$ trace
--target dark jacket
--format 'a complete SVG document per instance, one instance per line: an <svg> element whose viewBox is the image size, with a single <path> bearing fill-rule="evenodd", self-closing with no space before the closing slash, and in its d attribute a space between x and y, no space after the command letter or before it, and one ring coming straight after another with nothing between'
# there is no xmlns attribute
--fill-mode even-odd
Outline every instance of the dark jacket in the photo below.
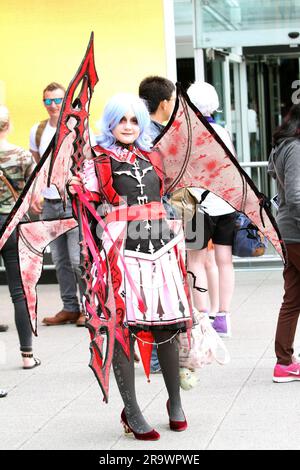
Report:
<svg viewBox="0 0 300 470"><path fill-rule="evenodd" d="M287 244L296 243L300 243L300 139L294 138L292 139L286 139L278 144L272 151L269 158L268 172L276 180L279 199L279 207L276 219L283 239Z"/></svg>

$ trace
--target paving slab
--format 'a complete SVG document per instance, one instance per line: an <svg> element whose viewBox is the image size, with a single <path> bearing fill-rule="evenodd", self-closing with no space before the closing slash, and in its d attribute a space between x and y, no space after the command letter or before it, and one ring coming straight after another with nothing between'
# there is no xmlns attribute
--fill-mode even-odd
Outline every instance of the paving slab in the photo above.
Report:
<svg viewBox="0 0 300 470"><path fill-rule="evenodd" d="M272 372L275 361L273 346L278 312L282 299L283 287L281 270L273 271L236 271L236 285L232 309L233 338L224 339L231 356L231 362L225 366L214 364L207 366L199 372L199 385L190 391L182 391L182 399L189 426L185 433L177 433L169 431L166 405L167 395L161 374L152 375L148 384L140 364L135 370L137 391L140 404L147 418L161 435L161 440L148 443L124 436L120 423L122 404L114 378L111 373L109 405L103 403L100 389L88 364L89 360L89 336L86 329L70 325L47 327L41 324L42 317L56 313L61 309L57 285L39 285L39 313L38 337L34 339L35 352L42 361L42 365L30 371L22 371L12 307L6 286L0 286L1 306L0 320L9 324L9 331L0 335L0 386L8 389L8 396L0 401L0 449L43 450L51 449L138 450L150 450L171 449L175 450L230 449L300 449L300 383L272 384ZM298 333L294 346L300 350L300 338Z"/></svg>

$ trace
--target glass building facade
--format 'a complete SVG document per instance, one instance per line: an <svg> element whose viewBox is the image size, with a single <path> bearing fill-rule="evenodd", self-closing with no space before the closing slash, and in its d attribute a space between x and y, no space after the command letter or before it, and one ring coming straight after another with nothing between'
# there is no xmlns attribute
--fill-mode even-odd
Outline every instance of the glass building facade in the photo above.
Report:
<svg viewBox="0 0 300 470"><path fill-rule="evenodd" d="M300 96L299 68L300 60L300 0L192 0L180 1L174 0L177 64L178 80L187 86L196 79L208 81L216 87L220 98L221 108L215 117L221 124L226 125L232 135L237 151L238 159L243 162L267 160L270 149L273 131L281 122L288 109Z"/></svg>

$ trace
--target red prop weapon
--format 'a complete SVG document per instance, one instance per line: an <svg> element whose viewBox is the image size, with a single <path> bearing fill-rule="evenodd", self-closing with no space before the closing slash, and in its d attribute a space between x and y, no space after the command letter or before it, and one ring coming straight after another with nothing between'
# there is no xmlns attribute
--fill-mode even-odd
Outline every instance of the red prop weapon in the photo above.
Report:
<svg viewBox="0 0 300 470"><path fill-rule="evenodd" d="M91 338L90 348L91 354L90 366L94 373L102 390L106 403L108 400L109 374L114 347L116 324L116 312L113 286L109 260L100 260L99 249L93 241L89 226L86 206L77 198L73 198L73 211L79 223L81 251L81 261L82 279L86 286L84 302L88 318L86 324L89 330ZM48 178L48 184L56 184L64 201L66 197L65 188L67 184L68 174L67 167L75 175L81 171L83 161L87 158L92 158L92 151L90 146L88 120L89 114L89 107L94 87L98 80L94 62L93 37L92 33L85 56L74 78L68 88L61 111ZM63 172L57 162L62 152L64 156ZM75 93L80 86L80 93L75 98ZM94 277L92 273L96 264L97 268ZM105 285L102 277L105 277Z"/></svg>

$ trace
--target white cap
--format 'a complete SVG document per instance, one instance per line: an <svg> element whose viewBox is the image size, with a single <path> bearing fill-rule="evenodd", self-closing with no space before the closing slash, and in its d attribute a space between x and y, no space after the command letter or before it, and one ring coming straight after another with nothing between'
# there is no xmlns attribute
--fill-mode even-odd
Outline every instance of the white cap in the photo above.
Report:
<svg viewBox="0 0 300 470"><path fill-rule="evenodd" d="M201 113L205 116L211 115L212 113L218 109L219 105L219 99L215 88L210 83L197 81L188 88L187 93L190 99L195 106L199 109Z"/></svg>

